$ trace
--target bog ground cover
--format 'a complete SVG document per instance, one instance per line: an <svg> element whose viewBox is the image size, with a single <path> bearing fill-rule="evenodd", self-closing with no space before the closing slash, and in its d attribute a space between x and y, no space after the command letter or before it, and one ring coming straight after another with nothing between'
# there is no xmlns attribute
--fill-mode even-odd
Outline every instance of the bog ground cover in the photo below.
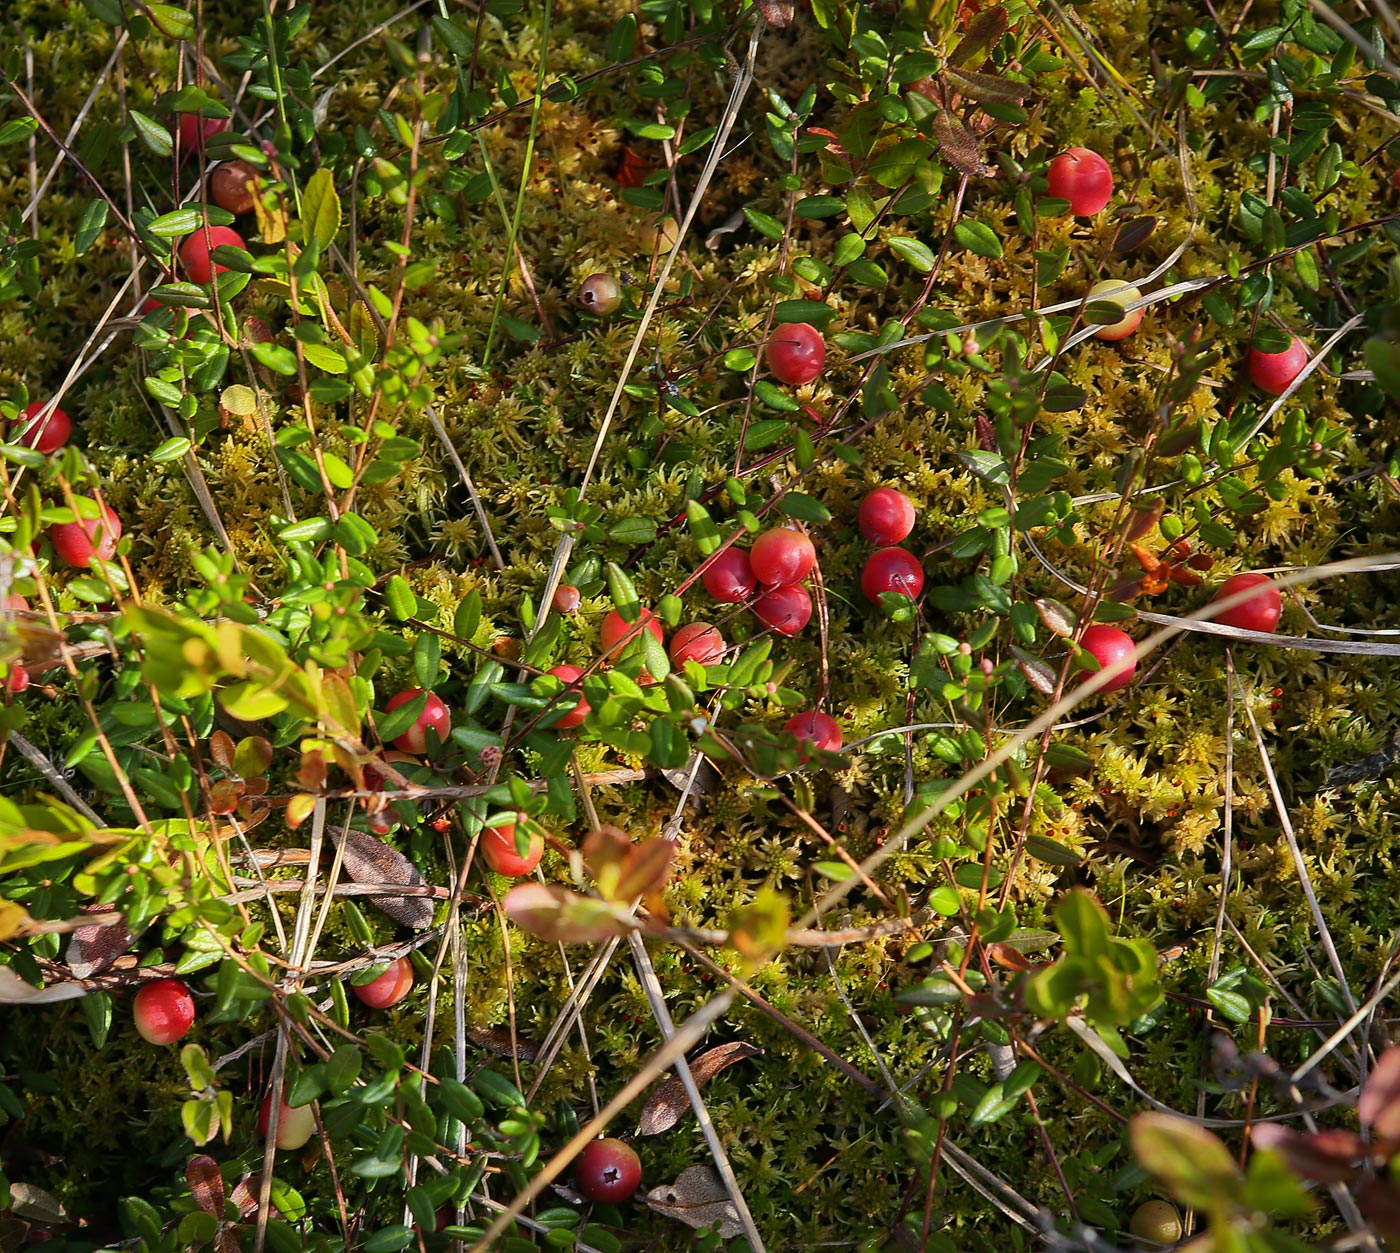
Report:
<svg viewBox="0 0 1400 1253"><path fill-rule="evenodd" d="M0 1247L262 1250L529 1249L1375 1249L1400 1229L1400 1053L1390 1047L1396 947L1396 620L1400 28L1388 4L768 0L207 5L19 0L6 14L0 109Z"/></svg>

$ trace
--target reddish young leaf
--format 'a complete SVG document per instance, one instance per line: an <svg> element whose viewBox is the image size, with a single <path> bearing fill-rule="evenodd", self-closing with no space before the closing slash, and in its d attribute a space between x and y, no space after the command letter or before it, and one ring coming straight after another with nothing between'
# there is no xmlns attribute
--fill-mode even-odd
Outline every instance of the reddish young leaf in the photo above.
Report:
<svg viewBox="0 0 1400 1253"><path fill-rule="evenodd" d="M1331 1129L1308 1135L1304 1135L1278 1123L1260 1123L1251 1129L1251 1140L1255 1148L1277 1153L1291 1169L1306 1179L1322 1183L1342 1182L1357 1177L1361 1162L1370 1155L1370 1148L1354 1133L1341 1129Z"/></svg>
<svg viewBox="0 0 1400 1253"><path fill-rule="evenodd" d="M1400 1140L1400 1044L1387 1049L1383 1052L1360 1094L1358 1105L1358 1117L1362 1126L1370 1129L1374 1137L1389 1141Z"/></svg>
<svg viewBox="0 0 1400 1253"><path fill-rule="evenodd" d="M506 895L502 903L507 916L521 928L543 939L568 943L595 943L625 934L629 928L627 922L617 916L612 907L605 902L581 895L559 886L530 882L516 885Z"/></svg>
<svg viewBox="0 0 1400 1253"><path fill-rule="evenodd" d="M217 1161L209 1155L200 1154L192 1157L186 1168L185 1175L192 1197L201 1208L221 1220L224 1212L225 1188Z"/></svg>

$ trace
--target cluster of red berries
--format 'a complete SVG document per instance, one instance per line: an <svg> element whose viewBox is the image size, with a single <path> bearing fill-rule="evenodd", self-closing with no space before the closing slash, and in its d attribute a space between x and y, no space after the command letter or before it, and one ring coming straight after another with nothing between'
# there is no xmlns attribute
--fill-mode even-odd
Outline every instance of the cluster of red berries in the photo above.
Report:
<svg viewBox="0 0 1400 1253"><path fill-rule="evenodd" d="M914 506L902 493L893 488L881 487L868 494L859 507L858 524L864 537L877 548L865 563L861 575L862 591L873 604L885 593L898 593L915 600L923 591L924 573L920 561L907 550L898 546L912 531L916 518Z"/></svg>
<svg viewBox="0 0 1400 1253"><path fill-rule="evenodd" d="M1234 628L1265 633L1275 633L1282 613L1282 600L1278 588L1268 576L1254 571L1231 576L1216 591L1212 603L1220 604L1242 596L1238 603L1215 613L1212 620ZM1096 661L1101 671L1109 671L1109 676L1100 690L1106 693L1121 689L1131 682L1136 668L1134 639L1121 629L1105 624L1093 624L1084 631L1079 643Z"/></svg>
<svg viewBox="0 0 1400 1253"><path fill-rule="evenodd" d="M1052 197L1067 201L1074 216L1094 216L1104 209L1112 196L1114 185L1112 169L1104 156L1085 148L1073 147L1055 156L1047 167L1048 192ZM1272 353L1249 347L1246 358L1246 373L1257 388L1271 395L1280 395L1288 389L1306 366L1309 355L1307 347L1295 336L1290 336L1290 342L1283 351ZM1120 280L1104 280L1089 291L1089 299L1104 299L1123 304L1139 299L1142 292ZM1142 321L1143 309L1127 314L1117 323L1099 326L1094 333L1098 339L1110 341L1119 340L1132 333Z"/></svg>
<svg viewBox="0 0 1400 1253"><path fill-rule="evenodd" d="M795 528L783 526L770 529L759 536L749 552L733 547L724 550L709 562L701 573L702 584L713 598L723 603L750 603L751 610L764 626L786 636L796 635L808 624L812 613L812 598L802 583L816 566L816 550L809 536Z"/></svg>

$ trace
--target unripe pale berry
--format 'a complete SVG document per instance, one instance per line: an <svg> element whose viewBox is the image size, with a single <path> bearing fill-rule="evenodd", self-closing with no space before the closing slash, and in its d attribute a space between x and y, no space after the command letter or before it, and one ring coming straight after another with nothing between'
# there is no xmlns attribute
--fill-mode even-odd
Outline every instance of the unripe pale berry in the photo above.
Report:
<svg viewBox="0 0 1400 1253"><path fill-rule="evenodd" d="M590 709L589 702L579 693L575 706L552 724L555 729L571 729L581 725ZM560 679L565 684L566 689L578 682L585 673L581 667L568 664L561 664L551 668L545 672ZM572 696L567 693L560 700L561 705L566 705Z"/></svg>
<svg viewBox="0 0 1400 1253"><path fill-rule="evenodd" d="M862 570L861 583L864 594L872 602L876 602L881 594L890 592L903 594L915 600L924 588L924 571L917 557L903 548L890 547L877 550L868 558Z"/></svg>
<svg viewBox="0 0 1400 1253"><path fill-rule="evenodd" d="M11 429L9 436L16 444L47 454L55 451L67 443L71 435L72 425L70 418L61 408L54 407L46 418L36 424L34 420L44 408L44 402L34 402L29 405Z"/></svg>
<svg viewBox="0 0 1400 1253"><path fill-rule="evenodd" d="M732 546L718 555L702 572L701 580L708 593L715 599L724 603L739 603L752 597L757 589L757 579L753 573L748 553Z"/></svg>
<svg viewBox="0 0 1400 1253"><path fill-rule="evenodd" d="M1230 608L1218 612L1214 617L1215 621L1232 627L1270 633L1276 632L1282 609L1282 599L1279 590L1267 575L1250 572L1233 575L1221 585L1213 599L1217 603L1251 592L1248 598Z"/></svg>
<svg viewBox="0 0 1400 1253"><path fill-rule="evenodd" d="M150 1043L163 1045L172 1043L185 1035L194 1021L195 1005L188 988L180 981L168 977L144 983L134 996L133 1007L134 1023L139 1034Z"/></svg>
<svg viewBox="0 0 1400 1253"><path fill-rule="evenodd" d="M1287 348L1278 353L1262 352L1251 345L1246 358L1247 373L1252 382L1264 392L1274 395L1281 395L1290 386L1306 366L1309 354L1307 348L1298 337L1293 335Z"/></svg>
<svg viewBox="0 0 1400 1253"><path fill-rule="evenodd" d="M1136 667L1134 640L1122 630L1107 624L1093 624L1084 633L1080 641L1082 646L1098 662L1101 672L1108 672L1112 675L1099 690L1106 693L1119 690L1131 682Z"/></svg>
<svg viewBox="0 0 1400 1253"><path fill-rule="evenodd" d="M659 252L664 254L673 250L679 238L679 225L674 217L668 215L648 217L644 222L639 233L639 242L643 252L650 254Z"/></svg>
<svg viewBox="0 0 1400 1253"><path fill-rule="evenodd" d="M765 357L770 371L779 381L792 386L800 386L814 381L821 373L825 365L826 349L824 338L814 326L806 323L788 323L776 327L765 347Z"/></svg>
<svg viewBox="0 0 1400 1253"><path fill-rule="evenodd" d="M680 668L688 660L707 666L717 664L725 652L726 644L719 630L708 623L696 622L678 629L670 642L669 655L673 664Z"/></svg>
<svg viewBox="0 0 1400 1253"><path fill-rule="evenodd" d="M810 537L794 528L778 527L766 531L757 538L749 555L750 566L759 583L766 587L784 587L799 583L808 576L816 563L816 549Z"/></svg>
<svg viewBox="0 0 1400 1253"><path fill-rule="evenodd" d="M293 1108L282 1103L279 1110L276 1145L279 1150L293 1151L302 1148L316 1131L315 1117L310 1105ZM270 1125L272 1095L270 1091L263 1100L259 1115L259 1132L265 1138Z"/></svg>
<svg viewBox="0 0 1400 1253"><path fill-rule="evenodd" d="M180 260L187 275L192 282L199 284L208 283L215 274L226 272L228 268L213 261L210 254L216 248L222 246L245 248L245 242L237 232L228 227L212 226L206 231L202 228L185 239L179 250Z"/></svg>
<svg viewBox="0 0 1400 1253"><path fill-rule="evenodd" d="M1121 306L1140 299L1142 294L1139 289L1120 280L1109 279L1096 283L1088 293L1089 302L1100 301L1110 301ZM1135 331L1142 322L1144 310L1138 309L1127 313L1117 323L1097 325L1094 330L1094 337L1102 341L1113 342L1124 339Z"/></svg>
<svg viewBox="0 0 1400 1253"><path fill-rule="evenodd" d="M516 844L516 826L512 824L498 827L488 827L482 831L479 842L480 852L490 868L497 873L510 877L520 877L533 871L541 859L544 848L543 835L537 831L530 831L527 851L523 856L518 852Z"/></svg>
<svg viewBox="0 0 1400 1253"><path fill-rule="evenodd" d="M904 494L892 488L880 487L869 493L859 506L858 521L861 532L868 541L882 547L898 544L910 534L916 521L916 513L913 505Z"/></svg>
<svg viewBox="0 0 1400 1253"><path fill-rule="evenodd" d="M393 741L396 747L406 752L417 754L423 754L428 749L427 732L431 727L441 742L446 743L451 727L451 717L445 703L434 694L428 693L424 708L413 724ZM390 698L386 703L386 712L390 712L424 694L422 689L409 689Z"/></svg>
<svg viewBox="0 0 1400 1253"><path fill-rule="evenodd" d="M575 1163L574 1172L580 1191L592 1201L618 1203L628 1199L635 1193L641 1181L641 1162L635 1150L621 1140L611 1138L591 1141L580 1154Z"/></svg>
<svg viewBox="0 0 1400 1253"><path fill-rule="evenodd" d="M103 505L103 516L98 518L82 517L75 522L55 524L49 528L48 534L57 555L68 564L86 570L93 555L104 561L109 561L114 556L122 531L121 521L110 507Z"/></svg>
<svg viewBox="0 0 1400 1253"><path fill-rule="evenodd" d="M812 743L816 748L826 751L835 751L841 749L843 738L839 724L828 715L819 711L811 711L799 714L788 720L784 729L799 739Z"/></svg>
<svg viewBox="0 0 1400 1253"><path fill-rule="evenodd" d="M755 616L766 626L780 634L791 636L800 632L810 620L812 612L812 598L803 586L796 584L774 588L755 599L752 606Z"/></svg>
<svg viewBox="0 0 1400 1253"><path fill-rule="evenodd" d="M1052 159L1047 170L1049 196L1069 201L1072 214L1078 216L1091 216L1101 211L1111 198L1114 181L1109 163L1098 153L1081 147L1069 148Z"/></svg>
<svg viewBox="0 0 1400 1253"><path fill-rule="evenodd" d="M604 273L595 273L584 280L579 292L579 302L585 310L599 317L608 317L621 306L622 294L621 284L612 275Z"/></svg>
<svg viewBox="0 0 1400 1253"><path fill-rule="evenodd" d="M1181 1238L1184 1230L1179 1213L1170 1202L1158 1199L1146 1202L1136 1209L1130 1221L1129 1230L1132 1235L1140 1240L1163 1246L1176 1244Z"/></svg>

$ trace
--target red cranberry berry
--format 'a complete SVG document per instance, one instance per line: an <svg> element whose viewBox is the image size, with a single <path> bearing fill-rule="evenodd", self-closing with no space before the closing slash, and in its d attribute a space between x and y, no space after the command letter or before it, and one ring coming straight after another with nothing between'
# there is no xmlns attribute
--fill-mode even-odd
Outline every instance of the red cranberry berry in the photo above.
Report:
<svg viewBox="0 0 1400 1253"><path fill-rule="evenodd" d="M843 741L841 729L838 723L827 714L817 711L812 711L799 714L788 720L784 729L801 740L812 743L816 748L825 751L836 751L841 748Z"/></svg>
<svg viewBox="0 0 1400 1253"><path fill-rule="evenodd" d="M220 164L209 177L209 189L211 198L221 207L237 216L252 212L255 201L255 189L260 178L257 170L246 162L238 160Z"/></svg>
<svg viewBox="0 0 1400 1253"><path fill-rule="evenodd" d="M34 402L27 407L23 415L14 425L10 434L17 434L16 444L47 454L51 453L64 446L70 438L72 427L71 420L61 408L54 407L43 421L35 424L34 420L44 408L44 402Z"/></svg>
<svg viewBox="0 0 1400 1253"><path fill-rule="evenodd" d="M924 572L918 558L903 548L889 547L879 549L868 558L862 570L861 583L864 594L872 602L876 602L882 593L895 592L917 599L924 587Z"/></svg>
<svg viewBox="0 0 1400 1253"><path fill-rule="evenodd" d="M916 521L915 507L904 494L893 488L881 487L869 493L859 507L858 522L861 532L868 541L881 547L898 544L910 534Z"/></svg>
<svg viewBox="0 0 1400 1253"><path fill-rule="evenodd" d="M451 718L447 707L441 699L434 694L428 693L424 708L413 724L393 741L396 747L408 753L421 754L428 750L427 732L431 728L441 742L445 743L451 728ZM390 712L424 694L422 689L415 688L398 693L386 702L385 711Z"/></svg>
<svg viewBox="0 0 1400 1253"><path fill-rule="evenodd" d="M1282 609L1282 599L1279 590L1268 576L1253 572L1234 575L1221 584L1213 599L1217 603L1239 596L1252 590L1252 594L1232 607L1219 612L1214 616L1215 621L1232 627L1268 633L1276 632Z"/></svg>
<svg viewBox="0 0 1400 1253"><path fill-rule="evenodd" d="M808 576L816 563L816 551L813 542L805 533L789 527L779 527L768 530L757 538L749 555L750 566L759 583L766 587L784 587L799 583Z"/></svg>
<svg viewBox="0 0 1400 1253"><path fill-rule="evenodd" d="M510 877L520 877L533 871L541 859L544 848L543 835L537 831L530 832L527 850L523 856L517 851L515 823L498 827L488 827L482 831L479 843L481 853L490 868L497 873Z"/></svg>
<svg viewBox="0 0 1400 1253"><path fill-rule="evenodd" d="M770 372L780 381L793 387L813 382L823 371L826 355L826 345L821 333L812 325L805 323L787 323L779 326L773 333L765 348L765 356Z"/></svg>
<svg viewBox="0 0 1400 1253"><path fill-rule="evenodd" d="M1050 197L1069 201L1072 214L1078 216L1093 216L1104 208L1112 195L1114 180L1109 163L1099 154L1081 147L1073 147L1052 159L1047 170Z"/></svg>
<svg viewBox="0 0 1400 1253"><path fill-rule="evenodd" d="M192 113L182 113L178 115L175 140L182 157L203 152L208 138L215 134L228 130L230 126L230 118L208 118Z"/></svg>
<svg viewBox="0 0 1400 1253"><path fill-rule="evenodd" d="M755 599L752 606L754 614L766 626L780 634L792 636L800 632L810 620L812 612L812 603L810 595L804 587L795 584L773 588Z"/></svg>
<svg viewBox="0 0 1400 1253"><path fill-rule="evenodd" d="M14 661L9 663L8 670L4 683L6 690L15 694L21 693L27 689L31 681L28 669L22 662Z"/></svg>
<svg viewBox="0 0 1400 1253"><path fill-rule="evenodd" d="M591 1141L579 1155L574 1167L575 1178L581 1192L592 1201L615 1203L626 1201L635 1193L641 1181L641 1165L639 1156L628 1144L614 1138Z"/></svg>
<svg viewBox="0 0 1400 1253"><path fill-rule="evenodd" d="M1085 631L1080 641L1083 648L1093 656L1100 666L1100 672L1108 672L1112 675L1099 690L1106 693L1119 690L1131 682L1136 667L1134 640L1123 631L1107 624L1093 624Z"/></svg>
<svg viewBox="0 0 1400 1253"><path fill-rule="evenodd" d="M556 589L552 602L554 610L561 614L571 614L577 611L581 603L581 593L577 587L567 584L560 584Z"/></svg>
<svg viewBox="0 0 1400 1253"><path fill-rule="evenodd" d="M68 564L80 569L86 569L93 555L104 561L109 561L114 556L122 531L121 521L110 507L104 505L102 518L83 517L74 522L55 524L49 528L48 534L57 555Z"/></svg>
<svg viewBox="0 0 1400 1253"><path fill-rule="evenodd" d="M567 705L573 697L570 692L580 692L577 696L577 704L551 725L557 729L571 729L581 725L591 708L579 688L573 687L582 677L585 671L580 667L568 664L562 664L550 668L546 673L559 678L567 690L560 698L560 705Z"/></svg>
<svg viewBox="0 0 1400 1253"><path fill-rule="evenodd" d="M757 588L757 580L753 573L748 553L736 547L732 547L720 553L702 572L701 580L706 590L715 600L725 603L740 603L752 597Z"/></svg>
<svg viewBox="0 0 1400 1253"><path fill-rule="evenodd" d="M1273 395L1280 395L1290 386L1306 366L1309 354L1307 348L1298 337L1293 335L1287 348L1278 353L1263 352L1251 346L1246 357L1246 367L1249 378L1260 390Z"/></svg>
<svg viewBox="0 0 1400 1253"><path fill-rule="evenodd" d="M170 978L161 978L142 985L134 997L133 1013L136 1030L147 1041L154 1044L169 1044L183 1037L192 1025L195 1015L195 1004L187 987L180 981Z"/></svg>
<svg viewBox="0 0 1400 1253"><path fill-rule="evenodd" d="M414 978L412 963L408 957L404 956L390 963L385 971L368 983L350 986L352 991L365 1005L378 1009L387 1008L397 1004L405 998L413 988Z"/></svg>
<svg viewBox="0 0 1400 1253"><path fill-rule="evenodd" d="M669 648L670 659L675 666L682 667L687 660L706 666L717 664L727 648L721 633L713 626L700 621L680 628L672 638Z"/></svg>
<svg viewBox="0 0 1400 1253"><path fill-rule="evenodd" d="M639 620L628 623L617 610L611 611L605 618L600 630L600 638L605 657L615 659L629 643L640 638L641 628L649 631L659 642L664 643L664 632L661 622L650 609L644 607L639 610Z"/></svg>
<svg viewBox="0 0 1400 1253"><path fill-rule="evenodd" d="M215 274L226 272L228 267L212 261L210 254L215 248L226 245L242 249L247 246L241 236L229 227L213 226L206 231L202 228L185 239L179 250L180 259L186 273L191 281L198 284L208 284Z"/></svg>

